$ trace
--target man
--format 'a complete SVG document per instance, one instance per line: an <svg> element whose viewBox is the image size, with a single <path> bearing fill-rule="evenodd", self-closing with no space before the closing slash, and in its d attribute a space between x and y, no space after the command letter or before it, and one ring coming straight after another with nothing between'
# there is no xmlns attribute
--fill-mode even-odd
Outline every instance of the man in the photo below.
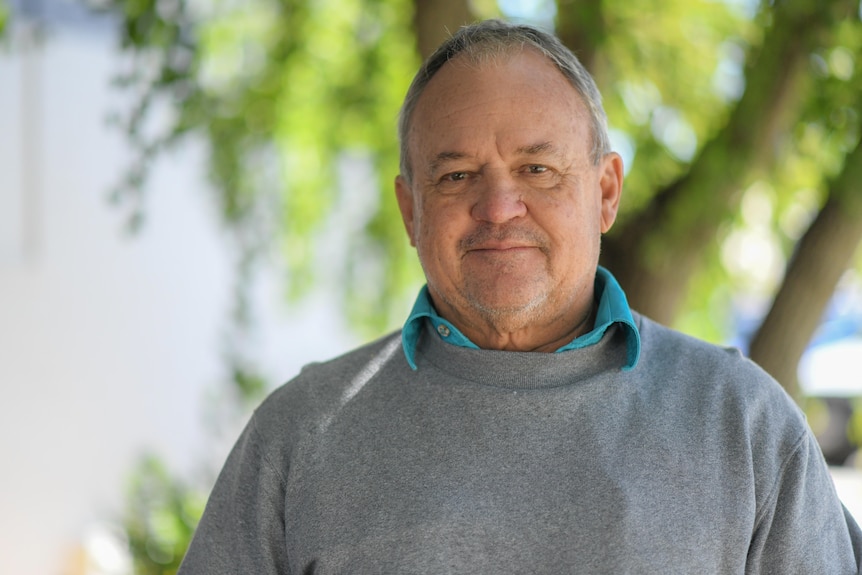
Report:
<svg viewBox="0 0 862 575"><path fill-rule="evenodd" d="M604 113L592 78L556 39L535 29L492 21L461 29L423 65L407 94L401 118L402 167L394 186L406 229L428 279L402 331L326 363L308 367L294 380L272 394L256 412L224 466L181 570L181 574L444 573L844 574L858 572L860 531L837 499L825 463L800 412L774 381L736 351L719 349L664 328L630 310L614 276L598 266L600 238L614 223L624 178L621 158L609 150Z"/></svg>

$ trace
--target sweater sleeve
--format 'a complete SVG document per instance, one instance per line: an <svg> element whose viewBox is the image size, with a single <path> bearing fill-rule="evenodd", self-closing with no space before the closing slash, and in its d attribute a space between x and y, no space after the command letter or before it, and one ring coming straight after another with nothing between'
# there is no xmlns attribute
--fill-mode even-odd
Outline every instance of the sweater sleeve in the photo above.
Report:
<svg viewBox="0 0 862 575"><path fill-rule="evenodd" d="M746 575L831 573L836 575L860 573L859 545L862 535L856 523L839 502L830 474L812 434L806 431L785 463L771 493L767 497L758 514L749 550Z"/></svg>
<svg viewBox="0 0 862 575"><path fill-rule="evenodd" d="M211 493L201 520L179 570L179 575L236 575L240 574L277 575L288 573L288 560L286 550L284 522L284 483L282 473L267 461L253 417L230 454Z"/></svg>

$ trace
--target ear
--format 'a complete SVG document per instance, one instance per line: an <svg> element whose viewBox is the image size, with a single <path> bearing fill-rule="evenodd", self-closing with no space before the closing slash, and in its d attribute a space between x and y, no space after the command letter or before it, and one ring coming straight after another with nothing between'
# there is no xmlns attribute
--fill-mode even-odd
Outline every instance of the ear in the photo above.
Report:
<svg viewBox="0 0 862 575"><path fill-rule="evenodd" d="M610 230L616 218L622 191L623 181L623 160L619 154L612 152L604 155L601 161L599 186L601 190L601 229L604 234Z"/></svg>
<svg viewBox="0 0 862 575"><path fill-rule="evenodd" d="M416 243L414 231L414 200L412 191L409 185L402 175L395 177L395 192L402 218L411 246L415 247Z"/></svg>

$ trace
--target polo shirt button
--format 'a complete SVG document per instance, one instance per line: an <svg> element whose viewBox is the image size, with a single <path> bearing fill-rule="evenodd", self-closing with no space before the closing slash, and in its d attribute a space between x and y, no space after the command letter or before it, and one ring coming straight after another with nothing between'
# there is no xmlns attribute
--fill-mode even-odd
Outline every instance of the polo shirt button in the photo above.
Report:
<svg viewBox="0 0 862 575"><path fill-rule="evenodd" d="M440 324L437 328L438 333L443 337L447 337L450 335L450 331L448 327L444 324Z"/></svg>

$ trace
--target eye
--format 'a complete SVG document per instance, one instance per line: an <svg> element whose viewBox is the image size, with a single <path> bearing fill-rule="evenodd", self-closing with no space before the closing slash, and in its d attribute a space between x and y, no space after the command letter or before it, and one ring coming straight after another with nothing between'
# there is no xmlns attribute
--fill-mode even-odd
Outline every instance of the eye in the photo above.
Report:
<svg viewBox="0 0 862 575"><path fill-rule="evenodd" d="M475 172L467 171L453 171L440 175L434 184L435 189L439 192L444 194L461 193L470 187L476 176Z"/></svg>
<svg viewBox="0 0 862 575"><path fill-rule="evenodd" d="M547 166L539 165L527 165L527 172L531 174L542 174L547 172L548 170Z"/></svg>
<svg viewBox="0 0 862 575"><path fill-rule="evenodd" d="M467 172L454 172L447 175L443 178L452 181L461 181L467 178Z"/></svg>

